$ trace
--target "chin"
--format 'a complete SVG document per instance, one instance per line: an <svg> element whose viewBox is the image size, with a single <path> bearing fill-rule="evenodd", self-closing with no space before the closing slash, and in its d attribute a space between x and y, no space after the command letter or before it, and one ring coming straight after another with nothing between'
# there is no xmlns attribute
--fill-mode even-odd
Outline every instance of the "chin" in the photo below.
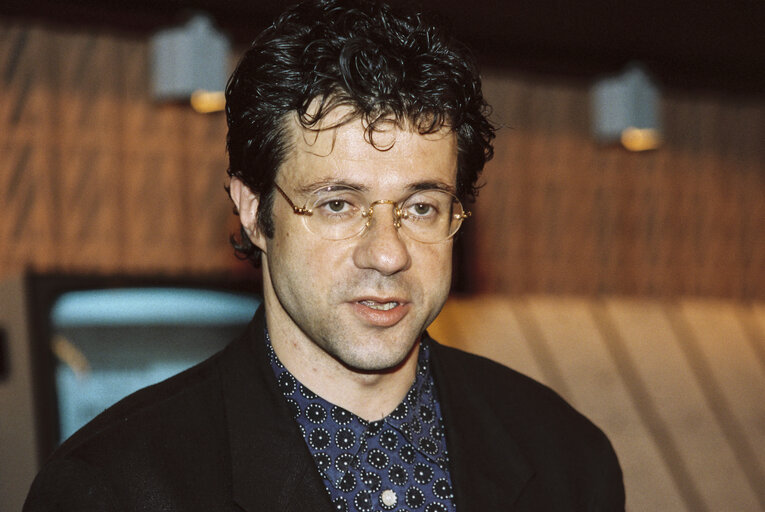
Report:
<svg viewBox="0 0 765 512"><path fill-rule="evenodd" d="M411 354L416 354L415 347L420 346L415 341L412 345L385 350L353 351L350 353L343 353L335 354L335 358L348 368L353 371L361 373L389 373L394 372L405 364L409 359Z"/></svg>

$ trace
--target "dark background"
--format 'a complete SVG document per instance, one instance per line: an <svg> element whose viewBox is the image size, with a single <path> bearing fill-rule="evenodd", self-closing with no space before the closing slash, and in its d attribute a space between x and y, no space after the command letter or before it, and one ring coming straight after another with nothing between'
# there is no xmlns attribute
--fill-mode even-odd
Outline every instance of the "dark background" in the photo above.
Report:
<svg viewBox="0 0 765 512"><path fill-rule="evenodd" d="M517 1L491 0L427 0L419 4L427 11L434 12L446 19L458 37L469 44L479 56L482 63L535 72L584 76L622 68L629 61L638 60L646 64L661 82L667 86L760 95L765 94L765 3L761 0L713 0L693 2L650 0L635 2L592 0L582 2L554 0ZM191 11L202 10L211 14L236 43L245 44L290 3L286 0L253 1L249 0L135 0L128 3L103 0L7 0L0 5L0 14L40 19L59 24L72 24L143 33L182 21Z"/></svg>

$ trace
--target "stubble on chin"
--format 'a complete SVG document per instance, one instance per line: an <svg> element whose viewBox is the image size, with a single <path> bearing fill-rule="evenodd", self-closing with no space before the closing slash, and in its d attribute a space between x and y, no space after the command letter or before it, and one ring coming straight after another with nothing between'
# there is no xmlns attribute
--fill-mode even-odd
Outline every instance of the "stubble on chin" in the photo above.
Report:
<svg viewBox="0 0 765 512"><path fill-rule="evenodd" d="M393 371L404 363L418 344L421 334L416 327L407 328L406 324L383 328L373 328L365 329L360 326L353 328L348 325L355 319L342 318L342 315L333 316L325 321L312 333L308 337L321 352L346 369L355 373L384 373ZM351 308L347 306L348 314L352 314Z"/></svg>

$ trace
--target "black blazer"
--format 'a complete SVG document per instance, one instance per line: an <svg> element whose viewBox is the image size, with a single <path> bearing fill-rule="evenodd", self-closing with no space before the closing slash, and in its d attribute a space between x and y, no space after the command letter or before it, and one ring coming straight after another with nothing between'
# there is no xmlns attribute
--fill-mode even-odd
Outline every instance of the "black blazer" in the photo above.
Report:
<svg viewBox="0 0 765 512"><path fill-rule="evenodd" d="M268 362L264 342L264 311L260 309L242 337L208 360L168 380L135 393L111 407L67 440L54 454L35 479L24 507L24 511L289 511L332 512L332 505L308 450L282 396ZM625 509L621 470L611 445L603 433L548 388L494 362L433 343L432 366L444 416L456 505L459 512L520 511L619 511Z"/></svg>

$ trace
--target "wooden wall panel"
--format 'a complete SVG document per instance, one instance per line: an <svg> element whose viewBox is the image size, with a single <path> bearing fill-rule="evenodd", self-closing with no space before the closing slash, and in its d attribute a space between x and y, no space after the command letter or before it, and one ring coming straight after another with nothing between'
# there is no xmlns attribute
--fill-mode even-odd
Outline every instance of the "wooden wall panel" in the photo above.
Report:
<svg viewBox="0 0 765 512"><path fill-rule="evenodd" d="M468 292L549 293L657 295L705 295L759 299L765 296L765 146L765 101L761 98L729 98L709 93L664 91L662 103L666 142L659 150L645 153L630 153L620 147L598 146L589 134L588 82L555 82L503 72L486 72L484 92L494 108L494 120L501 125L496 142L496 156L484 172L484 186L466 230L468 258Z"/></svg>
<svg viewBox="0 0 765 512"><path fill-rule="evenodd" d="M19 272L30 266L38 270L78 271L102 273L185 273L226 271L240 266L228 244L228 234L233 228L231 209L223 188L226 168L224 115L199 115L183 104L157 104L149 97L148 40L103 33L64 31L0 20L0 61L3 90L0 102L0 229L0 274Z"/></svg>
<svg viewBox="0 0 765 512"><path fill-rule="evenodd" d="M765 298L765 107L765 100L664 90L663 107L666 144L657 151L641 154L596 145L589 136L588 83L488 71L485 78L485 94L494 107L496 121L503 125L496 142L496 157L484 172L485 185L463 234L468 263L459 269L468 292L719 296L744 299ZM149 97L148 40L116 34L67 31L0 18L0 276L32 267L38 270L177 273L240 270L248 268L232 256L227 236L237 228L225 192L225 120L222 114L198 115L182 104L155 104Z"/></svg>
<svg viewBox="0 0 765 512"><path fill-rule="evenodd" d="M50 97L45 92L43 71L38 81L33 71L21 61L26 58L43 61L49 47L41 29L10 29L2 41L13 49L4 59L2 92L0 99L2 118L2 149L0 159L2 182L0 210L2 222L0 248L0 257L10 265L20 267L28 264L45 266L53 257L44 241L51 240L55 231L52 220L50 201L40 201L40 194L48 195L53 191L45 170L53 156L48 153L39 150L40 142L51 137L51 125L42 121L51 107Z"/></svg>

